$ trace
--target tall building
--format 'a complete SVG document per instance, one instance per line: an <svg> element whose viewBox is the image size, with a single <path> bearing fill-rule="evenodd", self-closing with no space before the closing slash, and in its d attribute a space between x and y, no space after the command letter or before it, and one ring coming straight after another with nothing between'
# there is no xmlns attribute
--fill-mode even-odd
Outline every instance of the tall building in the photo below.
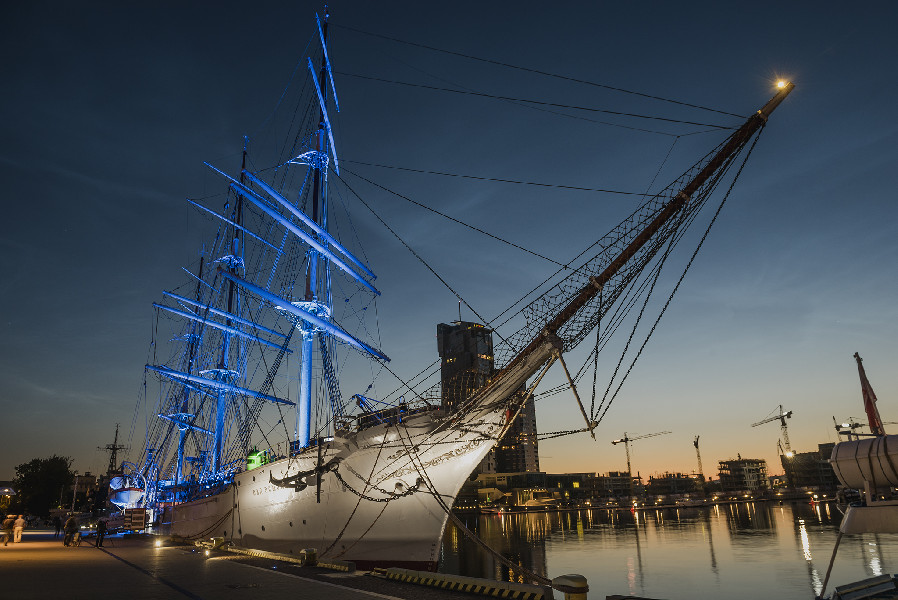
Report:
<svg viewBox="0 0 898 600"><path fill-rule="evenodd" d="M790 457L781 455L780 459L788 481L792 487L834 490L839 487L839 482L829 461L835 443L818 444L818 451L814 452L796 453Z"/></svg>
<svg viewBox="0 0 898 600"><path fill-rule="evenodd" d="M494 371L492 331L478 323L456 321L451 324L440 323L437 327L438 353L441 360L441 372L442 406L450 412L454 411L478 389L487 384Z"/></svg>
<svg viewBox="0 0 898 600"><path fill-rule="evenodd" d="M530 396L524 403L519 413L504 436L490 454L495 454L494 463L496 471L501 473L536 472L540 471L539 464L535 405L534 398Z"/></svg>
<svg viewBox="0 0 898 600"><path fill-rule="evenodd" d="M719 481L723 491L755 491L766 490L768 486L767 468L766 459L743 459L740 454L736 460L719 461Z"/></svg>
<svg viewBox="0 0 898 600"><path fill-rule="evenodd" d="M441 376L442 406L450 412L457 410L468 397L488 383L496 371L493 356L492 330L478 323L457 321L450 324L438 324L437 329L438 351L441 361ZM476 469L475 473L505 473L538 472L539 468L535 405L532 396L524 404L504 436ZM524 394L523 388L517 393Z"/></svg>

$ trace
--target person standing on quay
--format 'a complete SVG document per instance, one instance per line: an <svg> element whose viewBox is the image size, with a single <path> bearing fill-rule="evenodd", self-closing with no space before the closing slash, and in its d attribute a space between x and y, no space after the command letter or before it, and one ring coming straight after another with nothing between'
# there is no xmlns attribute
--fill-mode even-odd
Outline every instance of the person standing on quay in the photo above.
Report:
<svg viewBox="0 0 898 600"><path fill-rule="evenodd" d="M54 539L58 538L59 535L62 529L62 521L58 515L54 516L53 523L55 527Z"/></svg>
<svg viewBox="0 0 898 600"><path fill-rule="evenodd" d="M97 524L96 532L97 536L96 547L101 548L103 547L103 543L107 530L107 525L105 520L99 520Z"/></svg>
<svg viewBox="0 0 898 600"><path fill-rule="evenodd" d="M64 546L70 546L74 540L75 535L78 531L78 524L77 520L73 514L66 521L64 527Z"/></svg>
<svg viewBox="0 0 898 600"><path fill-rule="evenodd" d="M21 543L22 534L26 524L24 517L20 514L14 523L14 543Z"/></svg>
<svg viewBox="0 0 898 600"><path fill-rule="evenodd" d="M14 525L15 521L14 519L14 515L8 515L6 519L2 523L3 538L4 546L8 545L9 541L13 536Z"/></svg>

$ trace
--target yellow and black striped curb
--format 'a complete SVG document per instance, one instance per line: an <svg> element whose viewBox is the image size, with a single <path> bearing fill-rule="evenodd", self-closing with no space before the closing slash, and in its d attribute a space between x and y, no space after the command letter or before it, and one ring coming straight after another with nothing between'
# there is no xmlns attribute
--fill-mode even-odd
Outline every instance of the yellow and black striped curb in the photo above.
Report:
<svg viewBox="0 0 898 600"><path fill-rule="evenodd" d="M394 580L445 589L499 598L505 598L519 600L552 600L553 596L551 589L542 586L523 584L437 573L396 568L377 568L372 571L378 575Z"/></svg>
<svg viewBox="0 0 898 600"><path fill-rule="evenodd" d="M223 549L231 552L258 558L262 558L285 562L303 566L314 566L334 570L346 572L355 572L355 564L350 561L319 561L312 565L307 565L307 559L297 556L286 554L276 553L262 550L241 548L231 546Z"/></svg>

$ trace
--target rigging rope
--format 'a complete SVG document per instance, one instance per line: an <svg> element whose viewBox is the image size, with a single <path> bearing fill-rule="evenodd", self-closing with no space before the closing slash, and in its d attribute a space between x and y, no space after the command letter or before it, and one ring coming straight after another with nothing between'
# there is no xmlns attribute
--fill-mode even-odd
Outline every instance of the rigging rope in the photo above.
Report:
<svg viewBox="0 0 898 600"><path fill-rule="evenodd" d="M565 189L577 191L596 192L623 195L643 196L646 194L639 192L632 192L595 188L590 188L566 185L514 180L477 176L455 173L416 169L411 168L358 161L342 158L342 163L349 163L382 168L418 173L469 179L492 182L534 186L559 189ZM471 226L461 223L469 228ZM423 207L431 210L429 207Z"/></svg>
<svg viewBox="0 0 898 600"><path fill-rule="evenodd" d="M337 177L349 190L381 223L410 252L460 301L480 319L485 324L494 329L490 323L483 317L442 277L416 252L405 242L403 238L384 221L362 197L341 177L338 174Z"/></svg>
<svg viewBox="0 0 898 600"><path fill-rule="evenodd" d="M559 266L563 269L569 268L568 266L538 253L485 231L475 226L468 224L425 205L373 181L359 174L344 167L344 171L353 175L380 189L451 221L506 244Z"/></svg>
<svg viewBox="0 0 898 600"><path fill-rule="evenodd" d="M341 75L360 79L429 90L500 100L532 104L538 106L545 106L557 108L562 108L649 120L706 127L719 130L734 130L736 127L669 118L664 117L589 107L505 96L472 91L454 89L381 78L346 72L335 72Z"/></svg>
<svg viewBox="0 0 898 600"><path fill-rule="evenodd" d="M400 39L339 24L333 24L333 26L342 28L350 31L399 43L486 63L564 80L642 97L707 111L729 116L744 118L744 116L699 105L617 87L539 70L474 56Z"/></svg>
<svg viewBox="0 0 898 600"><path fill-rule="evenodd" d="M511 105L533 111L541 112L558 116L568 119L573 119L627 130L660 135L665 136L673 136L670 133L607 121L599 120L576 114L572 114L558 110L512 101L504 101ZM449 80L437 74L419 68L393 55L387 55L393 60L412 70L423 74L428 77L451 85L463 89L470 90L472 89L455 81ZM708 132L706 130L683 135L691 135Z"/></svg>
<svg viewBox="0 0 898 600"><path fill-rule="evenodd" d="M619 383L613 395L597 420L601 422L613 401L617 396L623 384L631 373L636 361L640 356L649 340L655 331L658 324L665 313L707 237L711 228L715 223L735 184L741 174L748 159L759 140L764 128L762 127L758 132L727 191L706 229L699 243L659 314L653 323L652 327L632 361L627 371Z"/></svg>

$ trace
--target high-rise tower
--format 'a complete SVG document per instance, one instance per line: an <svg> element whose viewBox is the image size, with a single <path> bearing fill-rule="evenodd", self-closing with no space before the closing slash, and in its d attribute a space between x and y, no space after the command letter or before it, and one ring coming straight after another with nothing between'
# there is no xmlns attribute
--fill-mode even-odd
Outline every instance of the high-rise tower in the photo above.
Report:
<svg viewBox="0 0 898 600"><path fill-rule="evenodd" d="M494 371L493 356L492 331L478 323L457 321L451 324L441 324L437 325L438 351L441 361L442 406L452 412L475 391L487 384Z"/></svg>
<svg viewBox="0 0 898 600"><path fill-rule="evenodd" d="M437 328L438 350L441 361L442 406L450 412L456 410L460 404L477 390L487 384L495 372L493 355L492 331L479 323L457 321L450 324L439 324ZM538 472L539 468L535 406L532 396L524 404L504 436L476 469L476 473L505 472ZM523 388L518 393L524 394Z"/></svg>

